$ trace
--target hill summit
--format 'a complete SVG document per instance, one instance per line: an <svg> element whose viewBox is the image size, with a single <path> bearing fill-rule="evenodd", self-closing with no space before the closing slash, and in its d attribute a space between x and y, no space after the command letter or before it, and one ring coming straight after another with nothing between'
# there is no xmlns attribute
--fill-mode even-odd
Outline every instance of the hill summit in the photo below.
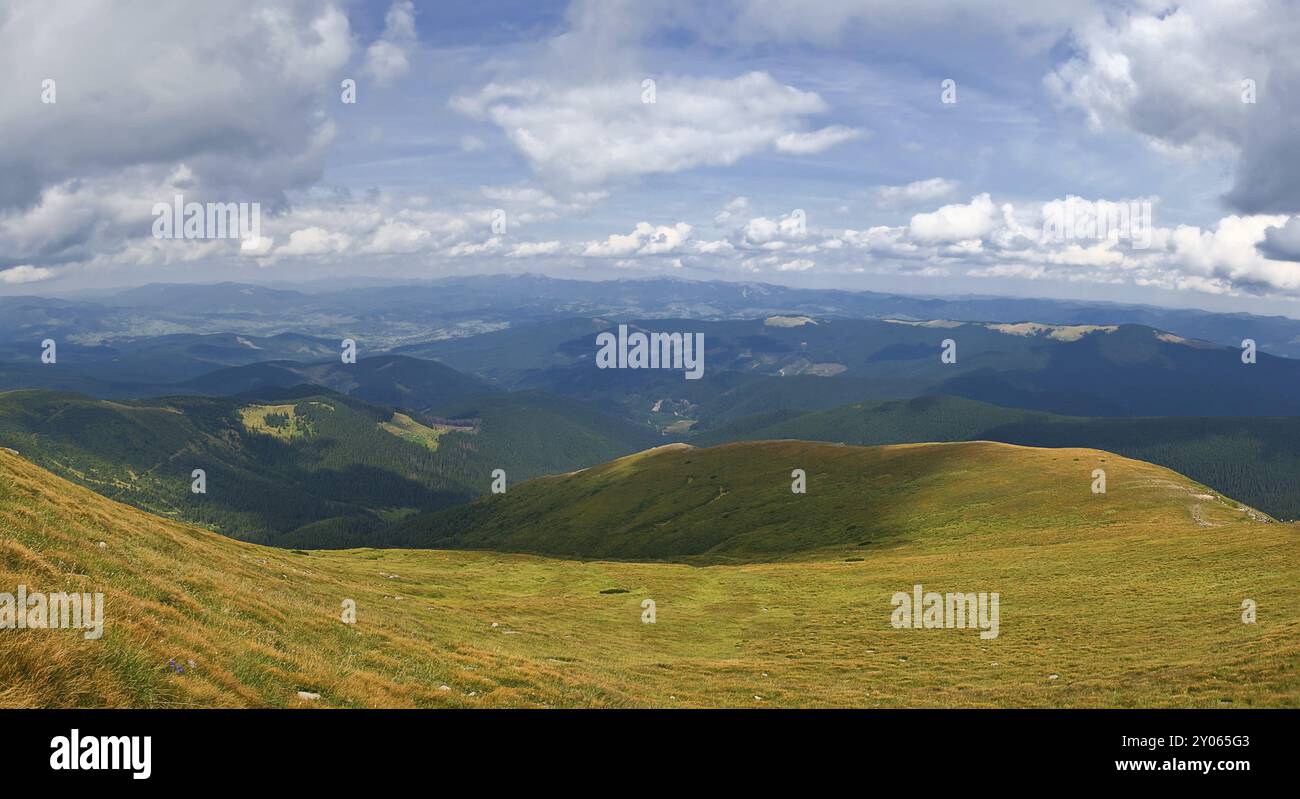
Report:
<svg viewBox="0 0 1300 799"><path fill-rule="evenodd" d="M870 548L921 540L953 546L979 546L984 536L1046 542L1105 535L1107 530L1137 526L1173 530L1190 525L1227 525L1266 517L1165 468L1088 448L1039 449L985 441L860 447L791 440L736 443L708 448L673 445L655 448L588 469L524 483L500 494L411 519L397 537L410 545L520 551L576 558L749 560L806 557L818 551ZM1105 493L1094 493L1098 469L1105 475ZM804 493L798 493L796 469L803 472Z"/></svg>

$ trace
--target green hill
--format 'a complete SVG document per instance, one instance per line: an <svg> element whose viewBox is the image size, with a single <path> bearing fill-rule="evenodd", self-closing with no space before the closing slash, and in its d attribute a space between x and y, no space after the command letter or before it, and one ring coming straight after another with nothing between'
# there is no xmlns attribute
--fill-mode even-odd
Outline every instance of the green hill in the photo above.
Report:
<svg viewBox="0 0 1300 799"><path fill-rule="evenodd" d="M703 449L678 444L661 447L578 472L539 479L465 505L413 518L399 527L397 538L410 545L528 552L573 558L751 560L803 557L826 551L851 554L923 540L932 546L959 547L980 546L987 535L1041 542L1059 536L1090 536L1110 525L1144 523L1167 516L1180 523L1224 524L1259 514L1168 470L1093 450L1024 448L985 442L861 448L797 441L740 443ZM1092 494L1093 469L1106 471L1109 489L1105 495ZM792 471L805 471L807 493L792 492Z"/></svg>
<svg viewBox="0 0 1300 799"><path fill-rule="evenodd" d="M1085 447L1101 449L1167 466L1280 519L1300 519L1300 417L1196 417L1084 418L1007 408L955 397L923 397L909 400L857 403L819 412L754 415L699 436L692 442L707 445L732 441L789 438L866 445L943 441L985 440L1039 447Z"/></svg>
<svg viewBox="0 0 1300 799"><path fill-rule="evenodd" d="M39 592L100 592L105 596L103 638L87 641L80 630L11 630L0 632L0 707L1300 707L1300 563L1296 527L1256 521L1168 470L1091 451L1055 452L977 444L873 450L775 443L700 450L661 450L568 477L542 480L580 501L569 521L605 525L623 542L657 537L640 502L671 518L660 489L683 501L707 473L677 472L678 484L637 483L638 476L666 479L685 457L729 469L716 475L734 489L707 508L680 507L693 532L692 548L714 544L786 549L773 528L748 539L741 527L710 533L709 517L745 509L723 505L733 495L779 506L766 481L786 478L759 457L803 459L809 468L809 493L799 499L806 545L834 544L792 559L729 565L579 561L500 553L414 550L289 551L243 543L114 503L0 449L0 586ZM917 584L934 591L1000 592L1000 635L988 641L969 629L895 629L890 597ZM918 503L910 509L844 490L857 478L881 491L888 484ZM1087 469L1105 458L1111 488L1104 497L1087 494ZM565 516L526 484L499 498L527 499L557 522ZM584 484L636 502L622 509L571 492ZM841 522L847 514L881 543L856 547ZM1258 622L1243 625L1240 608L1245 598L1258 602ZM911 470L920 457L943 469L932 479ZM657 603L656 624L641 621L647 598ZM355 624L341 622L343 601L355 601Z"/></svg>

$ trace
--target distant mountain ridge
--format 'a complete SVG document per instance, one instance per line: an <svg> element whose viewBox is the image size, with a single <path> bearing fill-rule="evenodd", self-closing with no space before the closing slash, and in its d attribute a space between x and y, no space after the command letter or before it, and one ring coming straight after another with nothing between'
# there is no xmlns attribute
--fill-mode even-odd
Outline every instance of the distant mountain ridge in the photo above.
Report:
<svg viewBox="0 0 1300 799"><path fill-rule="evenodd" d="M862 399L898 399L928 394L961 396L1004 406L1083 416L1223 416L1300 415L1300 361L1258 353L1254 363L1244 363L1241 349L1188 339L1140 325L1049 326L1035 323L1005 324L940 320L913 322L895 320L806 318L797 325L786 317L739 320L645 319L626 322L634 330L703 334L705 346L705 378L688 382L672 370L598 369L594 330L612 330L616 324L603 318L525 325L463 341L434 342L420 349L421 354L451 360L464 369L477 362L477 370L508 386L537 388L618 409L631 418L649 418L661 401L694 409L689 417L700 428L714 427L748 414L781 409L820 410ZM584 325L587 333L564 341L565 336ZM941 358L947 341L952 341L952 359Z"/></svg>
<svg viewBox="0 0 1300 799"><path fill-rule="evenodd" d="M373 349L385 349L529 322L585 315L616 315L623 318L679 317L701 319L745 318L781 314L807 314L827 318L957 319L1011 323L1033 321L1049 324L1144 325L1227 346L1238 346L1243 338L1253 338L1264 352L1300 358L1300 319L1098 302L988 297L926 297L863 291L791 288L772 284L659 278L623 281L580 281L525 274L449 277L423 283L327 288L315 284L298 290L243 284L156 284L104 294L94 299L61 300L27 296L0 296L0 341L36 340L45 335L86 340L137 335L145 328L167 327L169 332L230 332L265 335L292 330L333 339L364 330Z"/></svg>

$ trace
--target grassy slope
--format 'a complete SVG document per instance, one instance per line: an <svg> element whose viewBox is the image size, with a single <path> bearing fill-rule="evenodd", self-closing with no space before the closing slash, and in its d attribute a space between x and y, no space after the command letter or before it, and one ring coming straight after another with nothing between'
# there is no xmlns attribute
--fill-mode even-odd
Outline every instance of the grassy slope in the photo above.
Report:
<svg viewBox="0 0 1300 799"><path fill-rule="evenodd" d="M1023 454L1023 466L1002 459L1000 477L979 466L966 482L987 484L986 506L955 511L981 523L916 531L855 551L861 562L838 558L701 567L677 564L582 562L480 552L354 550L300 554L238 542L113 503L0 450L0 589L105 591L107 623L103 641L85 641L77 631L0 631L0 706L294 706L298 689L321 693L324 706L915 706L1300 705L1300 610L1293 590L1300 578L1295 527L1254 522L1219 502L1194 498L1195 485L1160 468L1086 451L1045 452L987 445L953 445L974 455ZM998 590L1002 596L1001 636L988 642L964 630L893 630L888 597L916 582L935 590ZM1111 472L1110 492L1044 518L1039 493L995 493L1063 468L1071 474L1103 456ZM1244 626L1237 610L1244 596L1259 601L1260 623ZM356 625L337 620L344 597L358 601ZM640 623L642 598L658 602L657 624ZM811 473L809 504L831 478ZM196 662L181 675L167 669L168 659Z"/></svg>
<svg viewBox="0 0 1300 799"><path fill-rule="evenodd" d="M835 550L889 546L923 539L932 545L952 536L959 544L986 534L1068 535L1148 519L1177 523L1186 520L1187 512L1171 517L1171 485L1188 497L1210 491L1165 470L1089 450L1038 450L987 443L860 448L798 441L771 441L698 449L677 443L578 472L532 481L497 495L419 517L406 524L404 544L520 551L565 557L750 560L780 558L828 548ZM1102 467L1119 494L1100 497L1091 493L1092 469ZM1237 504L1214 497L1182 503L1203 506L1203 512L1239 513ZM807 495L791 492L791 471L803 468L809 481ZM1141 483L1130 482L1130 468L1144 474Z"/></svg>
<svg viewBox="0 0 1300 799"><path fill-rule="evenodd" d="M320 692L323 706L959 706L1300 705L1300 611L1293 589L1300 577L1295 527L1249 521L1227 505L1194 499L1195 486L1163 469L1087 451L1048 452L963 444L971 454L1012 452L1026 456L1023 466L995 478L982 468L969 481L989 480L986 506L958 511L983 522L900 535L886 545L855 550L858 557L716 566L570 561L481 552L355 550L299 554L234 541L113 503L0 450L0 588L105 591L108 621L103 641L84 641L77 631L0 631L0 706L295 706L297 690ZM916 582L935 590L998 590L1002 596L1001 636L988 642L964 630L893 630L888 597ZM1111 471L1111 493L1074 506L1075 526L1057 527L1066 517L1039 518L1040 495L993 493L1062 467L1072 474L1102 456ZM1237 610L1244 596L1259 601L1260 623L1244 626ZM343 598L358 601L358 622L350 627L337 620ZM642 598L658 602L657 624L640 623ZM196 662L181 675L167 669L168 659ZM812 473L809 504L828 480Z"/></svg>
<svg viewBox="0 0 1300 799"><path fill-rule="evenodd" d="M821 412L756 415L699 436L694 442L705 445L734 441L791 438L868 445L938 441L989 440L1031 446L1096 448L1163 465L1195 479L1280 519L1300 519L1300 420L1293 417L1113 418L1072 417L1002 407L956 397L923 397L900 401L856 403Z"/></svg>

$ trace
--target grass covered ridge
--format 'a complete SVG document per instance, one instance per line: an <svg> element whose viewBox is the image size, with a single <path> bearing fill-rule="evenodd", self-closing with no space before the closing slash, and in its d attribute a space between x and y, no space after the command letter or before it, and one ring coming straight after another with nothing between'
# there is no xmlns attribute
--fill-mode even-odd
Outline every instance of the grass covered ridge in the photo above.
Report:
<svg viewBox="0 0 1300 799"><path fill-rule="evenodd" d="M774 559L730 565L565 560L488 552L361 550L298 553L243 543L120 505L67 482L7 452L0 452L0 591L102 591L107 595L104 639L86 642L76 630L0 630L0 706L585 706L1295 706L1300 703L1300 609L1296 527L1259 521L1168 470L1092 451L1046 451L978 444L872 449L835 448L817 463L793 441L719 448L729 464L750 464L748 474L719 474L737 493L777 502L741 478L776 466L765 461L785 450L804 457L810 483L800 512L809 531L832 517L815 509L832 496L851 503L853 480L833 470L899 481L916 455L948 470L935 486L916 488L915 522L899 510L879 530L907 524L863 547L848 539ZM972 630L896 630L889 625L890 596L919 582L928 590L1001 592L1001 635L984 641ZM544 482L587 479L614 492L621 481L652 477L663 460L688 457L709 468L713 451L671 448ZM1086 472L1105 457L1110 489L1104 498L1089 494ZM1241 624L1240 603L1247 596L1259 602L1259 623ZM357 624L345 625L338 618L344 598L357 601ZM641 601L657 602L657 624L641 623ZM657 483L646 481L639 494L653 508ZM322 694L318 703L299 700L299 689ZM510 488L525 499L536 483ZM949 508L927 491L947 491ZM180 675L167 664L195 662ZM836 479L846 481L844 493L828 491Z"/></svg>
<svg viewBox="0 0 1300 799"><path fill-rule="evenodd" d="M818 557L914 542L933 547L972 548L991 540L1049 542L1089 537L1131 526L1176 530L1189 525L1230 525L1257 513L1167 469L1088 448L1041 449L986 442L858 447L790 440L741 443L705 448L672 443L588 469L520 484L506 492L418 517L407 524L401 541L409 545L517 551L576 558L667 559L712 562ZM1094 469L1106 471L1109 492L1099 495L1091 491ZM806 474L806 494L792 493L793 473L797 468Z"/></svg>

